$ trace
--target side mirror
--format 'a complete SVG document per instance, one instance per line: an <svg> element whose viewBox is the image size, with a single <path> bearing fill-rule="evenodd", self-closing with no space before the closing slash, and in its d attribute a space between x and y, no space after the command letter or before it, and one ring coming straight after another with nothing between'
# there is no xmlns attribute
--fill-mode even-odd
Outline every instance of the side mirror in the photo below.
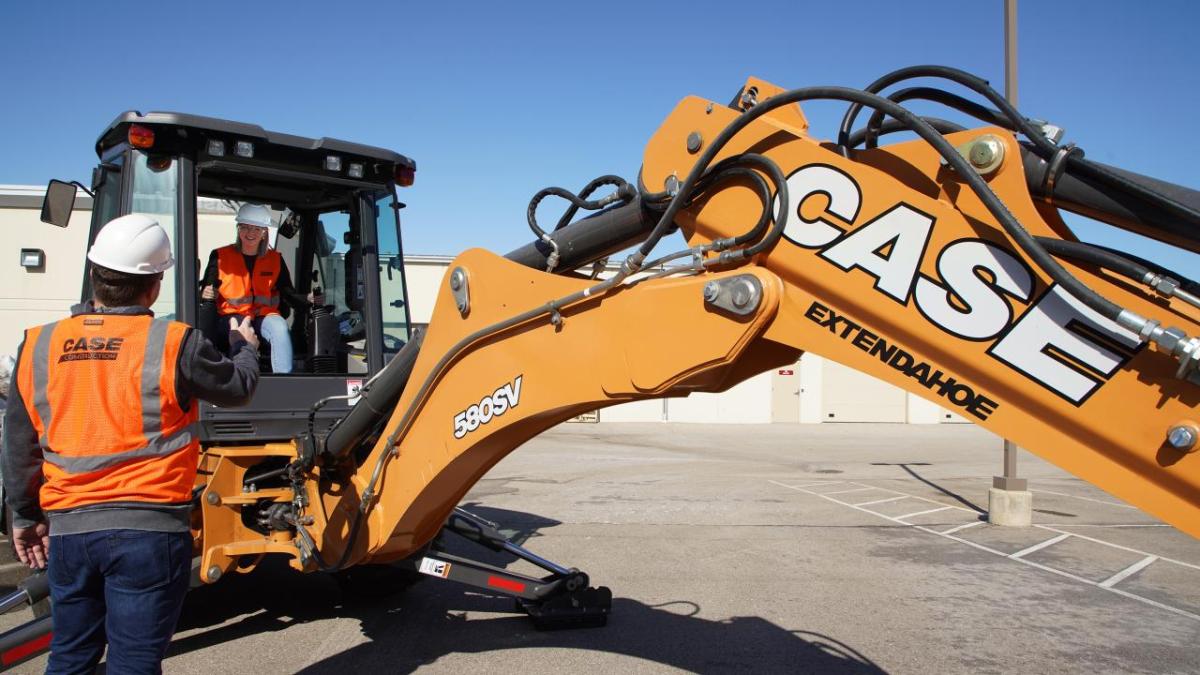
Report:
<svg viewBox="0 0 1200 675"><path fill-rule="evenodd" d="M77 192L77 188L75 184L52 179L48 185L42 206L40 220L44 222L63 228L67 227L74 204Z"/></svg>

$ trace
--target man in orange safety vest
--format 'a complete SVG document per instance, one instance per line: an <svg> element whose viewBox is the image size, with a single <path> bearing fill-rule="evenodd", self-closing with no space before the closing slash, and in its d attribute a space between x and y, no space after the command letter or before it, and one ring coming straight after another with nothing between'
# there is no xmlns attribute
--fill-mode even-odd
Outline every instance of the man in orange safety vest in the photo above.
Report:
<svg viewBox="0 0 1200 675"><path fill-rule="evenodd" d="M108 647L107 663L109 672L159 672L189 584L192 555L191 514L199 454L198 401L240 406L250 400L258 380L257 339L247 320L230 324L231 357L225 357L201 333L185 324L153 316L149 308L158 297L164 271L174 264L168 234L150 216L131 214L114 219L102 228L88 254L93 301L74 307L70 317L28 330L19 352L11 398L5 414L6 437L2 469L7 504L13 516L12 540L19 558L33 568L48 567L54 627L48 673L91 672Z"/></svg>

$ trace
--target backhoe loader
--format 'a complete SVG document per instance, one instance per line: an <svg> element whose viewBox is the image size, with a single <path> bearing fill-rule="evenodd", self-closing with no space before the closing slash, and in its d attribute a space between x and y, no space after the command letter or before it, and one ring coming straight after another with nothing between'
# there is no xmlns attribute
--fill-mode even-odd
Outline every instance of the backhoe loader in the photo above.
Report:
<svg viewBox="0 0 1200 675"><path fill-rule="evenodd" d="M254 406L276 412L258 428L253 414L205 412L204 444L195 489L194 527L197 582L211 584L279 555L299 572L339 572L358 565L389 564L513 596L536 621L549 626L600 624L608 617L612 594L578 569L548 561L503 538L496 526L457 507L466 493L490 468L530 437L584 412L634 400L720 391L812 351L936 402L1196 537L1200 532L1200 292L1194 282L1146 260L1079 241L1060 215L1061 208L1191 251L1200 251L1200 193L1091 161L1050 123L1025 117L980 78L947 67L917 66L889 73L864 89L824 86L787 90L751 77L727 104L690 96L679 103L649 140L636 181L602 175L578 192L548 187L532 197L526 217L535 239L504 256L473 248L455 258L440 286L429 329L411 336L402 311L388 323L380 306L403 309L402 270L375 221L398 222L393 185L411 181L416 164L395 153L337 141L302 139L212 119L159 113L123 115L100 138L101 169L182 165L164 209L174 208L179 260L197 256L194 195L263 202L286 213L298 239L300 284L318 281L305 267L318 258L317 276L345 291L328 313L341 321L326 354L301 344L314 374L327 355L328 374L267 377ZM545 570L545 576L523 575L445 552L445 537L460 537L510 553ZM9 666L45 649L48 618L0 638L0 660ZM832 99L850 104L834 141L814 136L799 103ZM137 176L125 174L108 209L101 198L94 222L137 208ZM913 114L902 104L923 98L981 121L977 128ZM193 269L179 264L174 307L183 320L196 322ZM918 78L953 83L971 98L928 86L885 91ZM623 252L620 268L606 279L589 274L596 261ZM538 222L548 197L569 205L553 227ZM344 248L330 243L330 214L344 211ZM293 327L297 342L320 340L310 318ZM662 248L676 230L687 244L673 252ZM334 391L350 377L366 381L353 392ZM910 138L882 146L880 139L900 131ZM856 127L863 107L874 112L864 126Z"/></svg>

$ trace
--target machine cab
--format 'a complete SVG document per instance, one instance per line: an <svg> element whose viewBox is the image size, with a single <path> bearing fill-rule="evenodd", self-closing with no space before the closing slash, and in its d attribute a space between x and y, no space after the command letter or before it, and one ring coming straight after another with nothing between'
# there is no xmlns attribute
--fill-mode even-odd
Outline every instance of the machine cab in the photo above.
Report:
<svg viewBox="0 0 1200 675"><path fill-rule="evenodd" d="M95 147L100 160L92 175L94 202L89 245L103 225L120 214L143 213L156 218L171 236L177 264L166 273L154 315L190 323L220 345L227 337L228 317L220 315L221 304L201 300L201 287L214 250L237 243L236 210L245 203L260 204L272 210L269 245L281 254L296 299L318 291L324 304L282 301L280 307L293 346L290 372L273 372L267 339L262 340L261 381L250 406L222 409L201 402L202 441L211 442L284 440L308 429L310 409L327 397L315 416L318 432L346 413L357 389L384 366L410 337L399 218L395 188L413 184L415 162L390 150L327 138L313 139L267 131L258 126L186 114L125 112L103 131ZM52 181L42 219L66 222L62 214L66 184ZM89 275L85 269L81 299L91 299Z"/></svg>

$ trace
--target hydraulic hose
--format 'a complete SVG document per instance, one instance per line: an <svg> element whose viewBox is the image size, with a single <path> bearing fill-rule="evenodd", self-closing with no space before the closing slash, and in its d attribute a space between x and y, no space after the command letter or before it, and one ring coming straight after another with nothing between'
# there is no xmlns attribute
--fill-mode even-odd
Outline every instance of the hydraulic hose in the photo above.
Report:
<svg viewBox="0 0 1200 675"><path fill-rule="evenodd" d="M1176 297L1196 307L1200 307L1200 297L1196 296L1197 284L1190 280L1160 266L1130 255L1104 247L1082 242L1068 241L1046 237L1035 237L1053 255L1095 265L1125 277L1130 280L1147 286L1167 297Z"/></svg>
<svg viewBox="0 0 1200 675"><path fill-rule="evenodd" d="M777 164L765 156L755 153L743 153L720 161L699 181L693 194L688 201L688 206L715 185L735 176L746 178L751 181L763 202L763 209L758 220L750 230L734 237L722 244L723 248L742 245L760 238L772 219L771 192L766 182L757 172L741 167L748 166L753 167L768 175L778 192L782 186L786 190L785 179Z"/></svg>
<svg viewBox="0 0 1200 675"><path fill-rule="evenodd" d="M1069 273L1025 230L986 183L934 128L900 105L878 95L844 87L808 87L781 93L753 107L731 122L706 148L681 186L679 192L664 212L651 234L627 264L639 265L666 233L685 201L680 196L689 194L707 167L733 136L759 117L777 108L806 100L819 99L841 100L878 109L903 123L933 146L975 193L1009 235L1034 263L1045 271L1070 294L1101 315L1141 333L1145 319L1124 309L1093 291ZM780 213L789 213L786 207L786 191L780 191Z"/></svg>
<svg viewBox="0 0 1200 675"><path fill-rule="evenodd" d="M936 117L922 116L923 120L940 133L944 135L965 130L965 127L954 122ZM875 135L879 137L893 133L910 131L910 129L897 120L886 119L880 125ZM868 135L868 129L864 128L856 131L849 137L849 147L855 148L864 143Z"/></svg>
<svg viewBox="0 0 1200 675"><path fill-rule="evenodd" d="M887 97L898 104L908 100L927 100L942 104L993 125L1012 130L1015 125L998 111L993 110L955 94L939 89L927 87L915 87L897 91ZM877 139L885 115L877 108L869 119L866 129L865 144L867 148L877 148Z"/></svg>
<svg viewBox="0 0 1200 675"><path fill-rule="evenodd" d="M1174 217L1183 219L1200 227L1200 209L1191 207L1103 165L1084 159L1082 151L1076 148L1061 148L1051 141L985 80L961 70L944 66L922 65L900 69L885 75L869 85L864 91L874 94L900 81L922 77L932 77L953 81L980 94L996 106L1001 114L1010 121L1011 125L1001 125L1019 132L1030 141L1032 151L1049 162L1063 152L1063 163L1081 176L1090 178L1145 201L1155 204L1169 212ZM864 105L856 102L849 106L839 130L838 143L844 156L848 156L850 132L856 116ZM987 120L993 119L990 110Z"/></svg>
<svg viewBox="0 0 1200 675"><path fill-rule="evenodd" d="M611 185L617 188L614 194L606 199L615 199L625 203L630 202L635 194L635 189L621 177L613 175L605 175L592 180L577 195L578 200L585 202L597 188L607 185ZM581 207L580 203L572 201L568 208L560 218L554 229L559 230L569 224ZM606 200L602 199L593 202L602 205L596 208L603 208Z"/></svg>
<svg viewBox="0 0 1200 675"><path fill-rule="evenodd" d="M543 270L547 268L549 258L556 249L560 255L556 270L569 270L574 269L627 248L643 240L655 223L654 214L646 208L646 201L636 196L630 203L611 207L570 224L549 234L554 246L539 239L511 251L504 256L508 259L528 267Z"/></svg>
<svg viewBox="0 0 1200 675"><path fill-rule="evenodd" d="M875 94L892 85L904 80L925 77L939 78L955 82L982 95L996 106L1002 114L1011 121L1015 129L1027 137L1037 148L1039 154L1048 158L1058 151L1058 147L1046 138L1044 134L1031 123L1009 102L991 87L988 81L961 70L945 66L929 65L919 65L896 70L883 76L864 88L866 93ZM854 102L847 109L839 129L838 144L843 147L843 153L850 147L847 143L855 119L866 103Z"/></svg>
<svg viewBox="0 0 1200 675"><path fill-rule="evenodd" d="M1120 254L1085 243L1040 236L1035 238L1038 242L1054 255L1092 264L1117 273L1137 282L1144 282L1147 277L1153 275L1150 269Z"/></svg>

